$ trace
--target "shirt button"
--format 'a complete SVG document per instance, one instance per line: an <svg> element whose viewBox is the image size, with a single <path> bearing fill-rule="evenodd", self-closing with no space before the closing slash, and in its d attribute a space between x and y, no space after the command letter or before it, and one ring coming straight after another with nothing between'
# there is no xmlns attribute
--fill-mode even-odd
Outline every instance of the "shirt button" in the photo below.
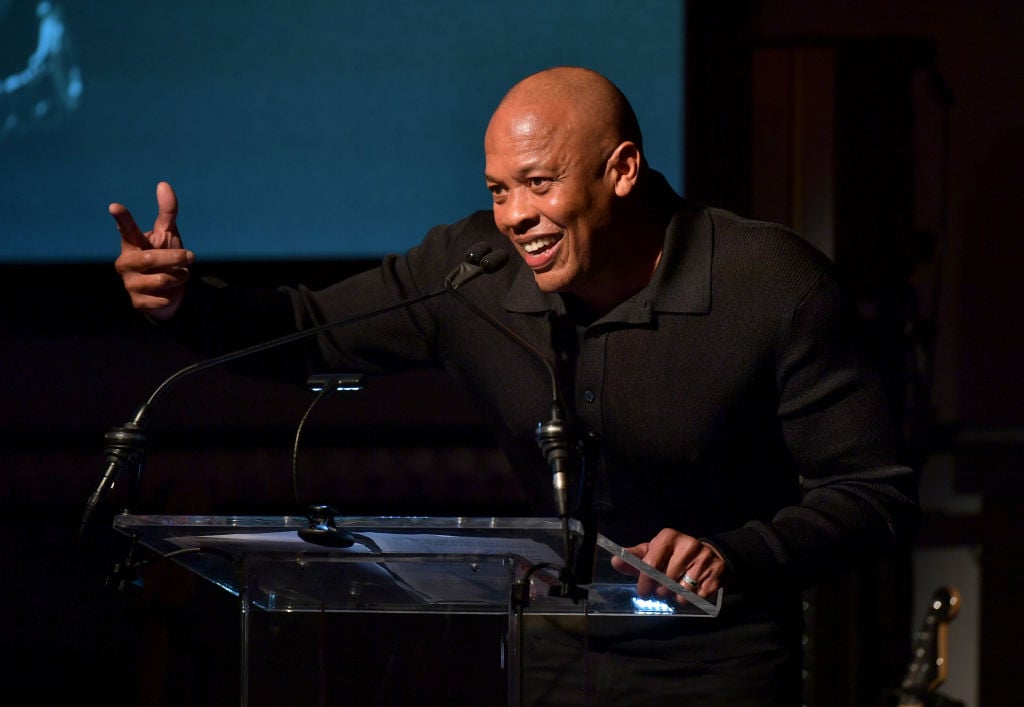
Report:
<svg viewBox="0 0 1024 707"><path fill-rule="evenodd" d="M592 390L588 389L584 391L583 396L585 402L589 403L593 403L596 398L596 393Z"/></svg>

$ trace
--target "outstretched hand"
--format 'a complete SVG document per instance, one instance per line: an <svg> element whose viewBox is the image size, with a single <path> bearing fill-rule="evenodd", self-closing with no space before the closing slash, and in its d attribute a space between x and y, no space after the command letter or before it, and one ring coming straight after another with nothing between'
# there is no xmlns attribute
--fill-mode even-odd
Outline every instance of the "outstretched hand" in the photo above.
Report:
<svg viewBox="0 0 1024 707"><path fill-rule="evenodd" d="M176 222L178 207L176 195L168 182L160 182L156 189L158 214L152 230L142 233L128 209L122 204L112 203L108 210L115 220L121 236L121 252L115 263L115 268L120 275L136 309L158 320L169 320L179 308L184 295L184 285L189 276L189 267L194 261L194 253L183 248Z"/></svg>
<svg viewBox="0 0 1024 707"><path fill-rule="evenodd" d="M714 547L695 538L670 528L664 528L651 541L624 549L686 587L692 588L694 593L706 599L715 594L724 583L724 577L727 567L724 559ZM642 597L658 596L666 599L672 594L671 590L643 574L620 558L612 557L612 565L618 572L638 577L637 592ZM685 601L685 595L678 595L676 600Z"/></svg>

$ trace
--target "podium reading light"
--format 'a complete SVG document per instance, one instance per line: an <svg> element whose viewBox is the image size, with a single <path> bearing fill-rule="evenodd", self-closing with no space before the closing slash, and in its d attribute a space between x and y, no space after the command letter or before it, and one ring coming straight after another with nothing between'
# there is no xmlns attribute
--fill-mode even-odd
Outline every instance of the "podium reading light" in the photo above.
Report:
<svg viewBox="0 0 1024 707"><path fill-rule="evenodd" d="M314 407L323 399L337 392L349 392L362 391L366 374L315 374L309 377L306 385L317 394L307 408L297 428L294 440L292 455L292 479L294 499L297 506L301 505L298 487L298 452L301 436L307 421ZM337 528L335 521L336 510L327 505L315 505L310 507L307 516L309 526L298 531L298 536L306 542L329 547L351 547L356 539L351 533Z"/></svg>
<svg viewBox="0 0 1024 707"><path fill-rule="evenodd" d="M307 382L307 386L314 392L320 393L325 390L330 390L330 392L353 392L363 390L366 374L315 374L310 376Z"/></svg>

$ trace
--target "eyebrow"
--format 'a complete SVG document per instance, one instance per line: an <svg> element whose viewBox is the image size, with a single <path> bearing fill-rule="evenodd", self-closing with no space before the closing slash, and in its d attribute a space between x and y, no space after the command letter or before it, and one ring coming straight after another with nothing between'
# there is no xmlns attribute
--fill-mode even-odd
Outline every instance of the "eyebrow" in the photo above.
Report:
<svg viewBox="0 0 1024 707"><path fill-rule="evenodd" d="M541 169L549 171L559 171L550 164L550 160L546 159L537 158L519 165L513 171L513 179L520 180L532 171L537 169ZM485 171L483 176L487 182L502 183L502 180L492 176Z"/></svg>

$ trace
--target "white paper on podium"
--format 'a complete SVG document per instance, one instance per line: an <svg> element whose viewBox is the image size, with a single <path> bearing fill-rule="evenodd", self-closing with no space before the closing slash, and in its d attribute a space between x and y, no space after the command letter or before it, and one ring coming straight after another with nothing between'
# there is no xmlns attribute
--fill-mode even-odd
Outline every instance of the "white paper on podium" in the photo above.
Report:
<svg viewBox="0 0 1024 707"><path fill-rule="evenodd" d="M376 563L388 571L394 579L426 603L491 603L509 588L512 571L508 564L498 560L505 557L521 558L526 567L548 562L556 572L563 564L561 557L548 545L526 538L521 538L368 532L356 534L356 544L348 548L331 548L330 553L341 555L378 554L406 556L410 559L384 560ZM218 547L230 552L244 546L246 553L300 553L323 552L325 548L303 541L294 530L262 533L237 533L175 537L167 539L180 547ZM429 556L451 556L443 562L432 561ZM489 558L493 561L475 562L473 557Z"/></svg>

